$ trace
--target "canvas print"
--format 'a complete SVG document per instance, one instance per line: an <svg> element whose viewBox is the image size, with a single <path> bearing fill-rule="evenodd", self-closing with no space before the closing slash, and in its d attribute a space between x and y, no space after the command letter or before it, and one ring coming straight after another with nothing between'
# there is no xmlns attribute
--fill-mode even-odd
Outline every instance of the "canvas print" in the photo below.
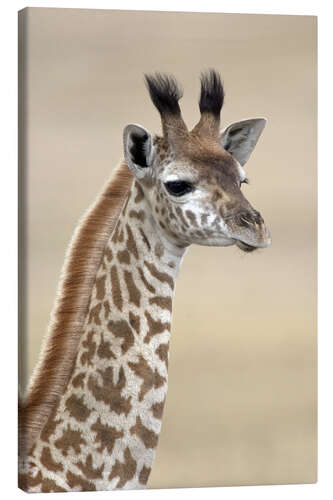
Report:
<svg viewBox="0 0 333 500"><path fill-rule="evenodd" d="M261 484L307 483L316 482L316 21L314 17L116 11L30 8L19 12L20 292L19 303L19 488L29 492L58 492Z"/></svg>

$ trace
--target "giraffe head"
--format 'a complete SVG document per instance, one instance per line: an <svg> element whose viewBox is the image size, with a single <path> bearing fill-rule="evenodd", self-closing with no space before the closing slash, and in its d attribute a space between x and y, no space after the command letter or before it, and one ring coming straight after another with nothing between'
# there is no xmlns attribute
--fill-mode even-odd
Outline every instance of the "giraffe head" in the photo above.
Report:
<svg viewBox="0 0 333 500"><path fill-rule="evenodd" d="M242 192L242 184L247 182L246 174L243 168L258 140L267 121L263 118L246 119L232 124L220 131L220 113L224 98L224 92L220 76L212 70L201 76L201 91L199 103L201 115L199 122L190 132L182 118L178 101L182 96L182 92L174 77L158 74L146 77L146 83L152 100L161 115L163 136L153 138L147 130L141 126L134 124L126 125L124 132L124 148L126 161L140 185L151 208L153 219L165 238L178 246L187 246L192 243L203 245L226 246L235 244L241 249L248 252L258 248L267 247L271 242L269 232L260 213L253 208Z"/></svg>

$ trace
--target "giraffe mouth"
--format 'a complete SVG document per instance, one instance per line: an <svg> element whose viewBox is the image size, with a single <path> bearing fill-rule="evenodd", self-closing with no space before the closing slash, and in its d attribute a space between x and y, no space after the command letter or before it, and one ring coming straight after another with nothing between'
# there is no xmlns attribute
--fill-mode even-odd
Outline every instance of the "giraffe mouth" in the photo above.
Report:
<svg viewBox="0 0 333 500"><path fill-rule="evenodd" d="M250 245L242 241L238 240L235 241L235 242L238 248L239 248L243 251L247 253L249 253L257 249L258 249L258 247Z"/></svg>

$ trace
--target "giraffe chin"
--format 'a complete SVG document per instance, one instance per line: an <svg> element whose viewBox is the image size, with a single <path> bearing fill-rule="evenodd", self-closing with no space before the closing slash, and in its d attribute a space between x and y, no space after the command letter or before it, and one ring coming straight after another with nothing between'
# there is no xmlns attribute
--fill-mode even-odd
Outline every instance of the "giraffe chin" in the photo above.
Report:
<svg viewBox="0 0 333 500"><path fill-rule="evenodd" d="M250 245L242 241L238 240L235 241L237 242L235 242L238 248L239 248L244 252L248 253L253 252L253 251L258 249L258 247Z"/></svg>

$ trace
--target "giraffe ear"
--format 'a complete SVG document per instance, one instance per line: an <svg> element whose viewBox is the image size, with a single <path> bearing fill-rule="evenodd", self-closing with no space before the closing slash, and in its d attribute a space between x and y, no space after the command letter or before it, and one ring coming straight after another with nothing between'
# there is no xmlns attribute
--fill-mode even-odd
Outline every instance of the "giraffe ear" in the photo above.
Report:
<svg viewBox="0 0 333 500"><path fill-rule="evenodd" d="M151 169L153 153L152 139L150 134L146 129L139 125L135 124L130 124L125 127L123 135L124 149L125 160L133 173L139 180L151 175Z"/></svg>
<svg viewBox="0 0 333 500"><path fill-rule="evenodd" d="M252 152L266 124L267 120L264 118L254 118L252 119L248 119L233 123L221 132L220 137L220 142L223 148L227 150L240 164L242 166L246 163Z"/></svg>

